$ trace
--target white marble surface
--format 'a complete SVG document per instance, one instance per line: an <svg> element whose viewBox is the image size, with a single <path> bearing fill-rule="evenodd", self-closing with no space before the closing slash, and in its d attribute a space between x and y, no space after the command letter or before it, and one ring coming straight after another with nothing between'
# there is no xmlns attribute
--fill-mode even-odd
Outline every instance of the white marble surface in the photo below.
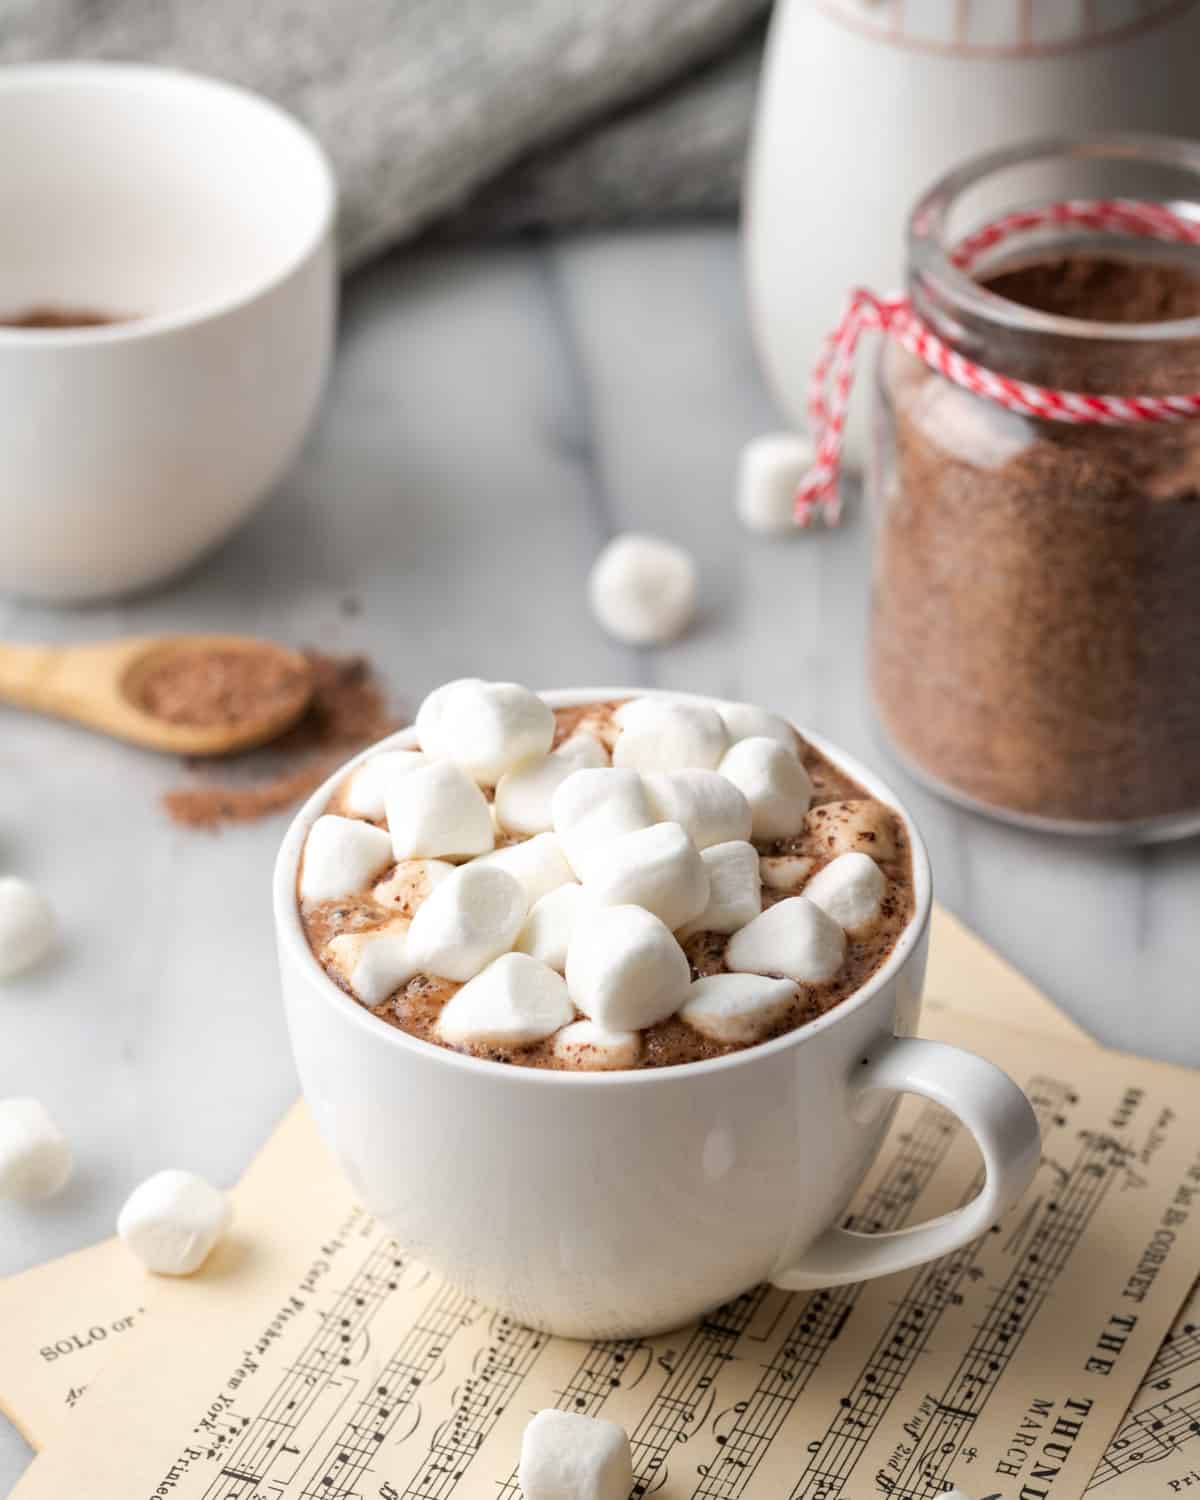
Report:
<svg viewBox="0 0 1200 1500"><path fill-rule="evenodd" d="M908 784L873 737L865 704L862 661L869 537L856 507L842 531L771 542L742 534L731 513L732 473L743 440L777 423L749 344L733 233L702 229L390 261L357 278L346 295L339 362L322 418L298 467L260 515L219 553L169 589L135 603L71 614L0 603L0 637L65 640L173 628L260 632L337 651L366 650L381 664L400 704L411 706L437 681L470 673L554 686L627 681L758 699L827 734L893 777L926 829L941 899L1104 1042L1174 1061L1200 1063L1200 842L1142 851L1108 851L1013 831L946 807ZM0 869L26 873L50 894L61 917L65 943L53 962L0 992L0 1096L34 1091L47 1101L77 1145L79 1173L59 1200L31 1210L0 1203L0 1273L11 1273L109 1234L123 1194L154 1168L182 1164L232 1184L297 1089L276 993L267 876L284 819L209 836L170 826L156 803L179 767L63 726L0 710ZM689 640L645 655L606 641L584 608L584 577L598 545L615 530L635 526L689 542L704 572L704 616ZM27 1461L26 1447L0 1418L0 1491L7 1491Z"/></svg>

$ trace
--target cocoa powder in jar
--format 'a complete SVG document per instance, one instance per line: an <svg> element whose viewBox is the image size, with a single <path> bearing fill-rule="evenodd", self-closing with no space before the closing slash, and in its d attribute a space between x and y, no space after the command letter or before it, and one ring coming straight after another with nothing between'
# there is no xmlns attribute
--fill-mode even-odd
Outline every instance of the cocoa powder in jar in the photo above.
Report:
<svg viewBox="0 0 1200 1500"><path fill-rule="evenodd" d="M879 524L870 650L873 693L884 726L904 754L952 792L1016 814L1081 824L1132 822L1200 811L1200 421L1158 426L1077 426L1024 419L955 387L892 345L880 373L894 424L894 462L878 481ZM1200 316L1200 274L1177 263L1074 254L1011 268L984 281L989 290L1028 307L1094 322L1142 324ZM1037 367L1011 372L1045 386L1110 394L1179 394L1200 390L1200 339L1049 341Z"/></svg>

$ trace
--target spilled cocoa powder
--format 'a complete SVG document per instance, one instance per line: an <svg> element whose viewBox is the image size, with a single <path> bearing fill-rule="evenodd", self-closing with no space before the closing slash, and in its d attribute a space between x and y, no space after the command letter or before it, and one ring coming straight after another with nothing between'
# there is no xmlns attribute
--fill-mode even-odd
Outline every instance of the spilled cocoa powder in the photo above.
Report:
<svg viewBox="0 0 1200 1500"><path fill-rule="evenodd" d="M1200 808L1200 421L1144 426L1079 426L1023 419L958 389L903 352L891 347L882 373L895 421L894 471L883 478L870 645L872 686L881 721L900 750L947 788L996 809L1078 824L1137 821ZM1148 323L1200 316L1200 272L1178 262L1075 254L1010 267L983 284L1014 303L1060 315L1111 324ZM1010 375L1053 387L1094 393L1163 395L1200 391L1200 339L1045 337L1024 347L1019 369L984 347L977 356Z"/></svg>
<svg viewBox="0 0 1200 1500"><path fill-rule="evenodd" d="M309 706L295 725L272 743L224 763L221 772L209 779L209 766L195 768L204 779L170 790L163 799L166 812L177 824L212 831L224 824L254 821L283 810L306 797L350 755L401 727L388 709L385 692L364 656L336 657L313 650L304 651L313 682Z"/></svg>

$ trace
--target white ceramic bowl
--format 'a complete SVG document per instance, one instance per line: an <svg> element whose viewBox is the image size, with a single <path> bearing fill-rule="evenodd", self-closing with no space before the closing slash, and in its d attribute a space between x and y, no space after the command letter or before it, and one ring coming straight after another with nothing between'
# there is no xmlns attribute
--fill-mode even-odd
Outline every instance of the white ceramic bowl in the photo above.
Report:
<svg viewBox="0 0 1200 1500"><path fill-rule="evenodd" d="M65 603L100 598L152 585L192 561L241 522L292 461L314 412L330 361L336 297L332 236L336 194L328 162L310 134L274 105L238 88L183 72L139 66L67 63L0 69L0 322L46 304L126 317L130 321L49 331L0 327L0 591Z"/></svg>

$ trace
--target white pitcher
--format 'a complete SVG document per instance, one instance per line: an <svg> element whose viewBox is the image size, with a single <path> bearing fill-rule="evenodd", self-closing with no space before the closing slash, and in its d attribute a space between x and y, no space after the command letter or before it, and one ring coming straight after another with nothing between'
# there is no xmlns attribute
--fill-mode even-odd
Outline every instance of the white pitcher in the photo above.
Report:
<svg viewBox="0 0 1200 1500"><path fill-rule="evenodd" d="M1146 129L1200 135L1200 3L1196 0L810 0L778 0L768 42L748 179L745 245L751 316L758 351L776 399L791 422L805 427L807 380L822 338L837 319L849 287L861 283L884 293L900 285L904 216L923 188L958 161L995 147L1035 137L1104 128ZM854 464L863 459L865 401L853 404L845 456Z"/></svg>

